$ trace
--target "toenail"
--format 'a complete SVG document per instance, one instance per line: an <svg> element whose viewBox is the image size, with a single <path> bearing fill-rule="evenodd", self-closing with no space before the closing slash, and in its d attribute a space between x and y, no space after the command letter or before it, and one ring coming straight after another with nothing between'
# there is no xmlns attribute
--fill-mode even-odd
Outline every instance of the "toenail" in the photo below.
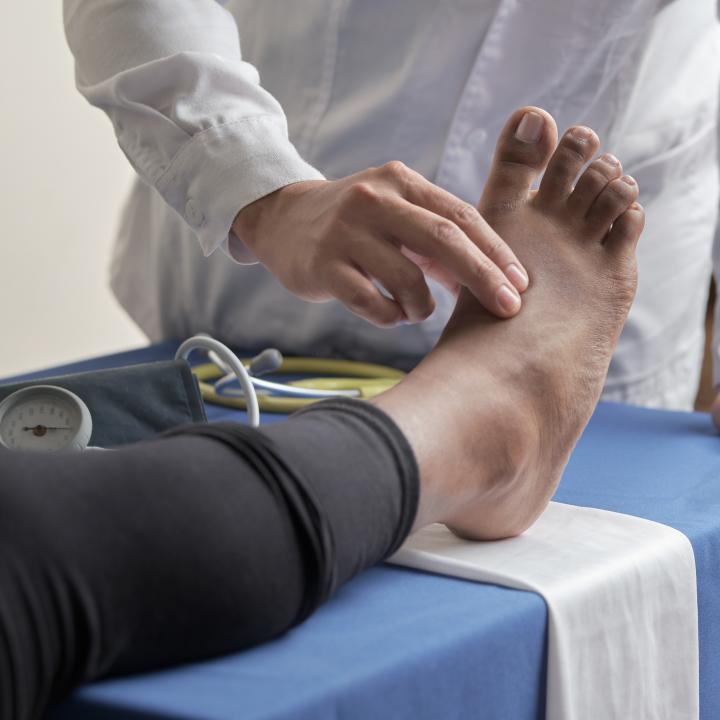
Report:
<svg viewBox="0 0 720 720"><path fill-rule="evenodd" d="M505 312L514 313L519 309L521 302L519 294L515 289L507 285L502 285L497 294L498 303Z"/></svg>
<svg viewBox="0 0 720 720"><path fill-rule="evenodd" d="M637 184L635 180L635 179L630 176L626 175L621 176L621 180L625 183L630 186L634 186Z"/></svg>
<svg viewBox="0 0 720 720"><path fill-rule="evenodd" d="M569 131L572 136L577 139L583 141L588 141L592 139L595 133L589 128L584 126L578 126L573 128Z"/></svg>
<svg viewBox="0 0 720 720"><path fill-rule="evenodd" d="M505 274L518 291L523 291L528 287L529 281L527 273L518 265L512 262L505 270Z"/></svg>
<svg viewBox="0 0 720 720"><path fill-rule="evenodd" d="M637 211L643 211L644 209L642 205L639 202L635 201L637 202L633 202L630 208Z"/></svg>
<svg viewBox="0 0 720 720"><path fill-rule="evenodd" d="M616 167L620 166L620 162L617 157L609 153L604 153L599 159L603 162L609 165Z"/></svg>
<svg viewBox="0 0 720 720"><path fill-rule="evenodd" d="M515 137L519 140L526 143L534 143L538 141L542 133L544 125L544 118L537 113L531 111L525 113L520 122L516 130Z"/></svg>

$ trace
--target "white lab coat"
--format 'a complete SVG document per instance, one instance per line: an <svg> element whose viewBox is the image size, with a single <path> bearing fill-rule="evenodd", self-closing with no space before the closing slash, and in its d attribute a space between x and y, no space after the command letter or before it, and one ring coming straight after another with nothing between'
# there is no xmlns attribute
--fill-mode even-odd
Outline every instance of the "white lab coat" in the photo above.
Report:
<svg viewBox="0 0 720 720"><path fill-rule="evenodd" d="M695 393L702 349L702 330L719 196L716 134L720 72L720 38L714 0L399 0L387 4L365 0L232 0L223 7L213 0L65 0L66 32L76 58L78 89L112 118L120 145L140 175L125 208L112 262L111 284L120 302L153 340L206 331L241 348L274 345L287 352L412 362L431 348L452 309L452 298L436 286L437 310L421 325L379 330L352 315L337 303L309 304L293 298L262 266L237 264L253 260L240 241L227 235L237 210L275 189L298 180L340 176L397 158L462 198L477 202L487 174L495 137L512 109L534 103L553 113L561 129L575 122L591 125L639 182L648 220L639 252L640 290L607 377L605 398L659 406L689 408Z"/></svg>

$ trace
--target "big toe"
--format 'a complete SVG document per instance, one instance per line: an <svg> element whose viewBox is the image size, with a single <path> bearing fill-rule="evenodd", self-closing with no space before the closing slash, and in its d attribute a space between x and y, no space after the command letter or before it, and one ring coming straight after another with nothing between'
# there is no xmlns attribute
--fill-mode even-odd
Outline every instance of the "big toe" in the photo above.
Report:
<svg viewBox="0 0 720 720"><path fill-rule="evenodd" d="M514 111L502 131L496 146L491 172L486 184L481 201L481 208L487 208L514 203L520 200L525 200L534 182L546 166L557 141L557 127L551 115L540 108L530 106Z"/></svg>

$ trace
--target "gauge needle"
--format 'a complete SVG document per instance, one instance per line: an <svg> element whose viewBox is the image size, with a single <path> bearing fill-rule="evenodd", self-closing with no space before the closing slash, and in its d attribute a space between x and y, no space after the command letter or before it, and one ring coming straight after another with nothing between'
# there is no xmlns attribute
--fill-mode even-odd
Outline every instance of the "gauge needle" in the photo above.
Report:
<svg viewBox="0 0 720 720"><path fill-rule="evenodd" d="M71 428L68 426L45 426L40 424L31 428L26 426L22 428L22 431L32 431L34 435L39 437L45 435L48 430L66 430Z"/></svg>
<svg viewBox="0 0 720 720"><path fill-rule="evenodd" d="M41 428L47 430L51 430L70 429L70 426L50 426L38 425L31 427L23 427L22 430L27 431L35 430Z"/></svg>

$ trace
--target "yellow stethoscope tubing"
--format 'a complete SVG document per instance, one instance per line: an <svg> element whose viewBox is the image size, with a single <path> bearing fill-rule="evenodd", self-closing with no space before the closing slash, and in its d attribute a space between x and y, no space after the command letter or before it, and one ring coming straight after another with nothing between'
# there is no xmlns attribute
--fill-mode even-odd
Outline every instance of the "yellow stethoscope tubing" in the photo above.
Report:
<svg viewBox="0 0 720 720"><path fill-rule="evenodd" d="M369 399L393 386L406 375L401 371L381 365L352 361L297 357L283 358L283 362L276 372L290 374L324 374L332 377L315 377L291 381L285 384L291 386L327 390L357 390L359 399ZM193 374L197 378L203 401L236 409L246 409L245 397L220 395L209 381L221 378L226 374L213 363L206 363L192 367ZM258 392L257 397L261 410L272 413L291 413L321 399L274 396ZM250 359L241 359L242 363L247 369Z"/></svg>

